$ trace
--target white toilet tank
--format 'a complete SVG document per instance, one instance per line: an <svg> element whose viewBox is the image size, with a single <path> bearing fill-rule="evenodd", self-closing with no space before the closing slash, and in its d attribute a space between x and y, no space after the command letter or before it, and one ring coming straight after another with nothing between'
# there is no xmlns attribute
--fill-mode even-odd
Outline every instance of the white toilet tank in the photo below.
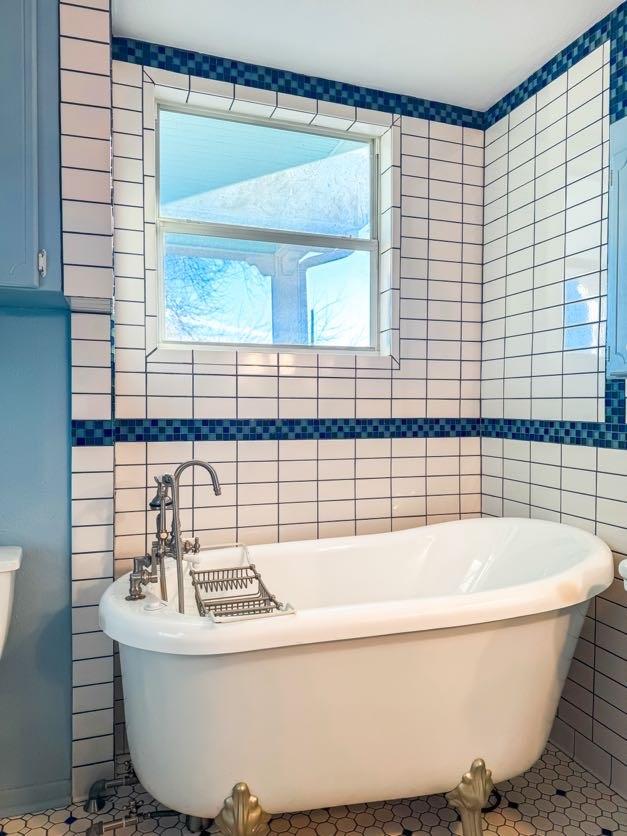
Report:
<svg viewBox="0 0 627 836"><path fill-rule="evenodd" d="M20 567L22 556L22 551L21 547L0 547L0 655L2 654L8 630L12 610L15 574Z"/></svg>

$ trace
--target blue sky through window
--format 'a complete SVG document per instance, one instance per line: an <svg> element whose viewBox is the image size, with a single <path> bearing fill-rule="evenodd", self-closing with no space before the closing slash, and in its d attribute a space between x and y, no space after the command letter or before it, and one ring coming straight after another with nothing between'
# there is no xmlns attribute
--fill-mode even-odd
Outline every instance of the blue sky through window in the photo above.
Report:
<svg viewBox="0 0 627 836"><path fill-rule="evenodd" d="M172 111L161 110L159 121L160 177L160 215L165 217L339 236L368 238L370 234L370 146L367 142Z"/></svg>

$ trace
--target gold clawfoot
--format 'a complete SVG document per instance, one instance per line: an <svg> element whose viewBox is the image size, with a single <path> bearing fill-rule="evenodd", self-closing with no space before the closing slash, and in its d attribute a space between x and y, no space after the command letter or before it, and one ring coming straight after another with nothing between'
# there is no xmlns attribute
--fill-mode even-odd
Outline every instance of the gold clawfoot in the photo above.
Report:
<svg viewBox="0 0 627 836"><path fill-rule="evenodd" d="M483 759L476 759L468 772L464 774L461 781L456 788L446 794L449 804L459 812L461 819L463 836L483 836L482 819L482 809L487 803L494 786L491 775L491 771L486 769Z"/></svg>
<svg viewBox="0 0 627 836"><path fill-rule="evenodd" d="M257 797L251 794L248 786L244 781L235 785L230 796L225 799L224 805L217 816L215 822L223 836L266 836L269 830L267 823L271 817L265 812L260 805Z"/></svg>

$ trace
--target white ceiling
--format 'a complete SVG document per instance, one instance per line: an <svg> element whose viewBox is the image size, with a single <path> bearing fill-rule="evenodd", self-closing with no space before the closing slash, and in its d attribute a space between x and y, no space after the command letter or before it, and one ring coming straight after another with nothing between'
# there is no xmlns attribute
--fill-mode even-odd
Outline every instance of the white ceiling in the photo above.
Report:
<svg viewBox="0 0 627 836"><path fill-rule="evenodd" d="M618 4L618 0L113 0L113 28L114 34L303 73L483 110L489 107Z"/></svg>

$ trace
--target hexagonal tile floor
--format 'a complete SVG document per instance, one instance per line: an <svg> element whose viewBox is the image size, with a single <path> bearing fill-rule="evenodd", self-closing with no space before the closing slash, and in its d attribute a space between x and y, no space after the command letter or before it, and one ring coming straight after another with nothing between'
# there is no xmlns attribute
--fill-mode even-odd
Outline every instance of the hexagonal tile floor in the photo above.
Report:
<svg viewBox="0 0 627 836"><path fill-rule="evenodd" d="M618 796L558 750L549 744L542 758L524 775L498 785L502 798L498 807L484 816L484 832L507 836L627 836L627 801ZM447 836L452 833L461 836L461 826L454 811L449 807L443 796L433 796L328 808L300 813L273 816L270 822L271 834L289 834L293 836ZM71 805L61 810L52 810L0 820L0 836L63 836L85 833L94 822L109 822L122 816L131 802L141 811L158 813L159 807L141 787L122 787L108 802L102 813L96 816L88 816L81 805ZM156 836L189 836L184 817L169 815L146 819L134 827L117 830L115 836L130 836L152 833ZM217 829L212 823L208 830L213 832Z"/></svg>

